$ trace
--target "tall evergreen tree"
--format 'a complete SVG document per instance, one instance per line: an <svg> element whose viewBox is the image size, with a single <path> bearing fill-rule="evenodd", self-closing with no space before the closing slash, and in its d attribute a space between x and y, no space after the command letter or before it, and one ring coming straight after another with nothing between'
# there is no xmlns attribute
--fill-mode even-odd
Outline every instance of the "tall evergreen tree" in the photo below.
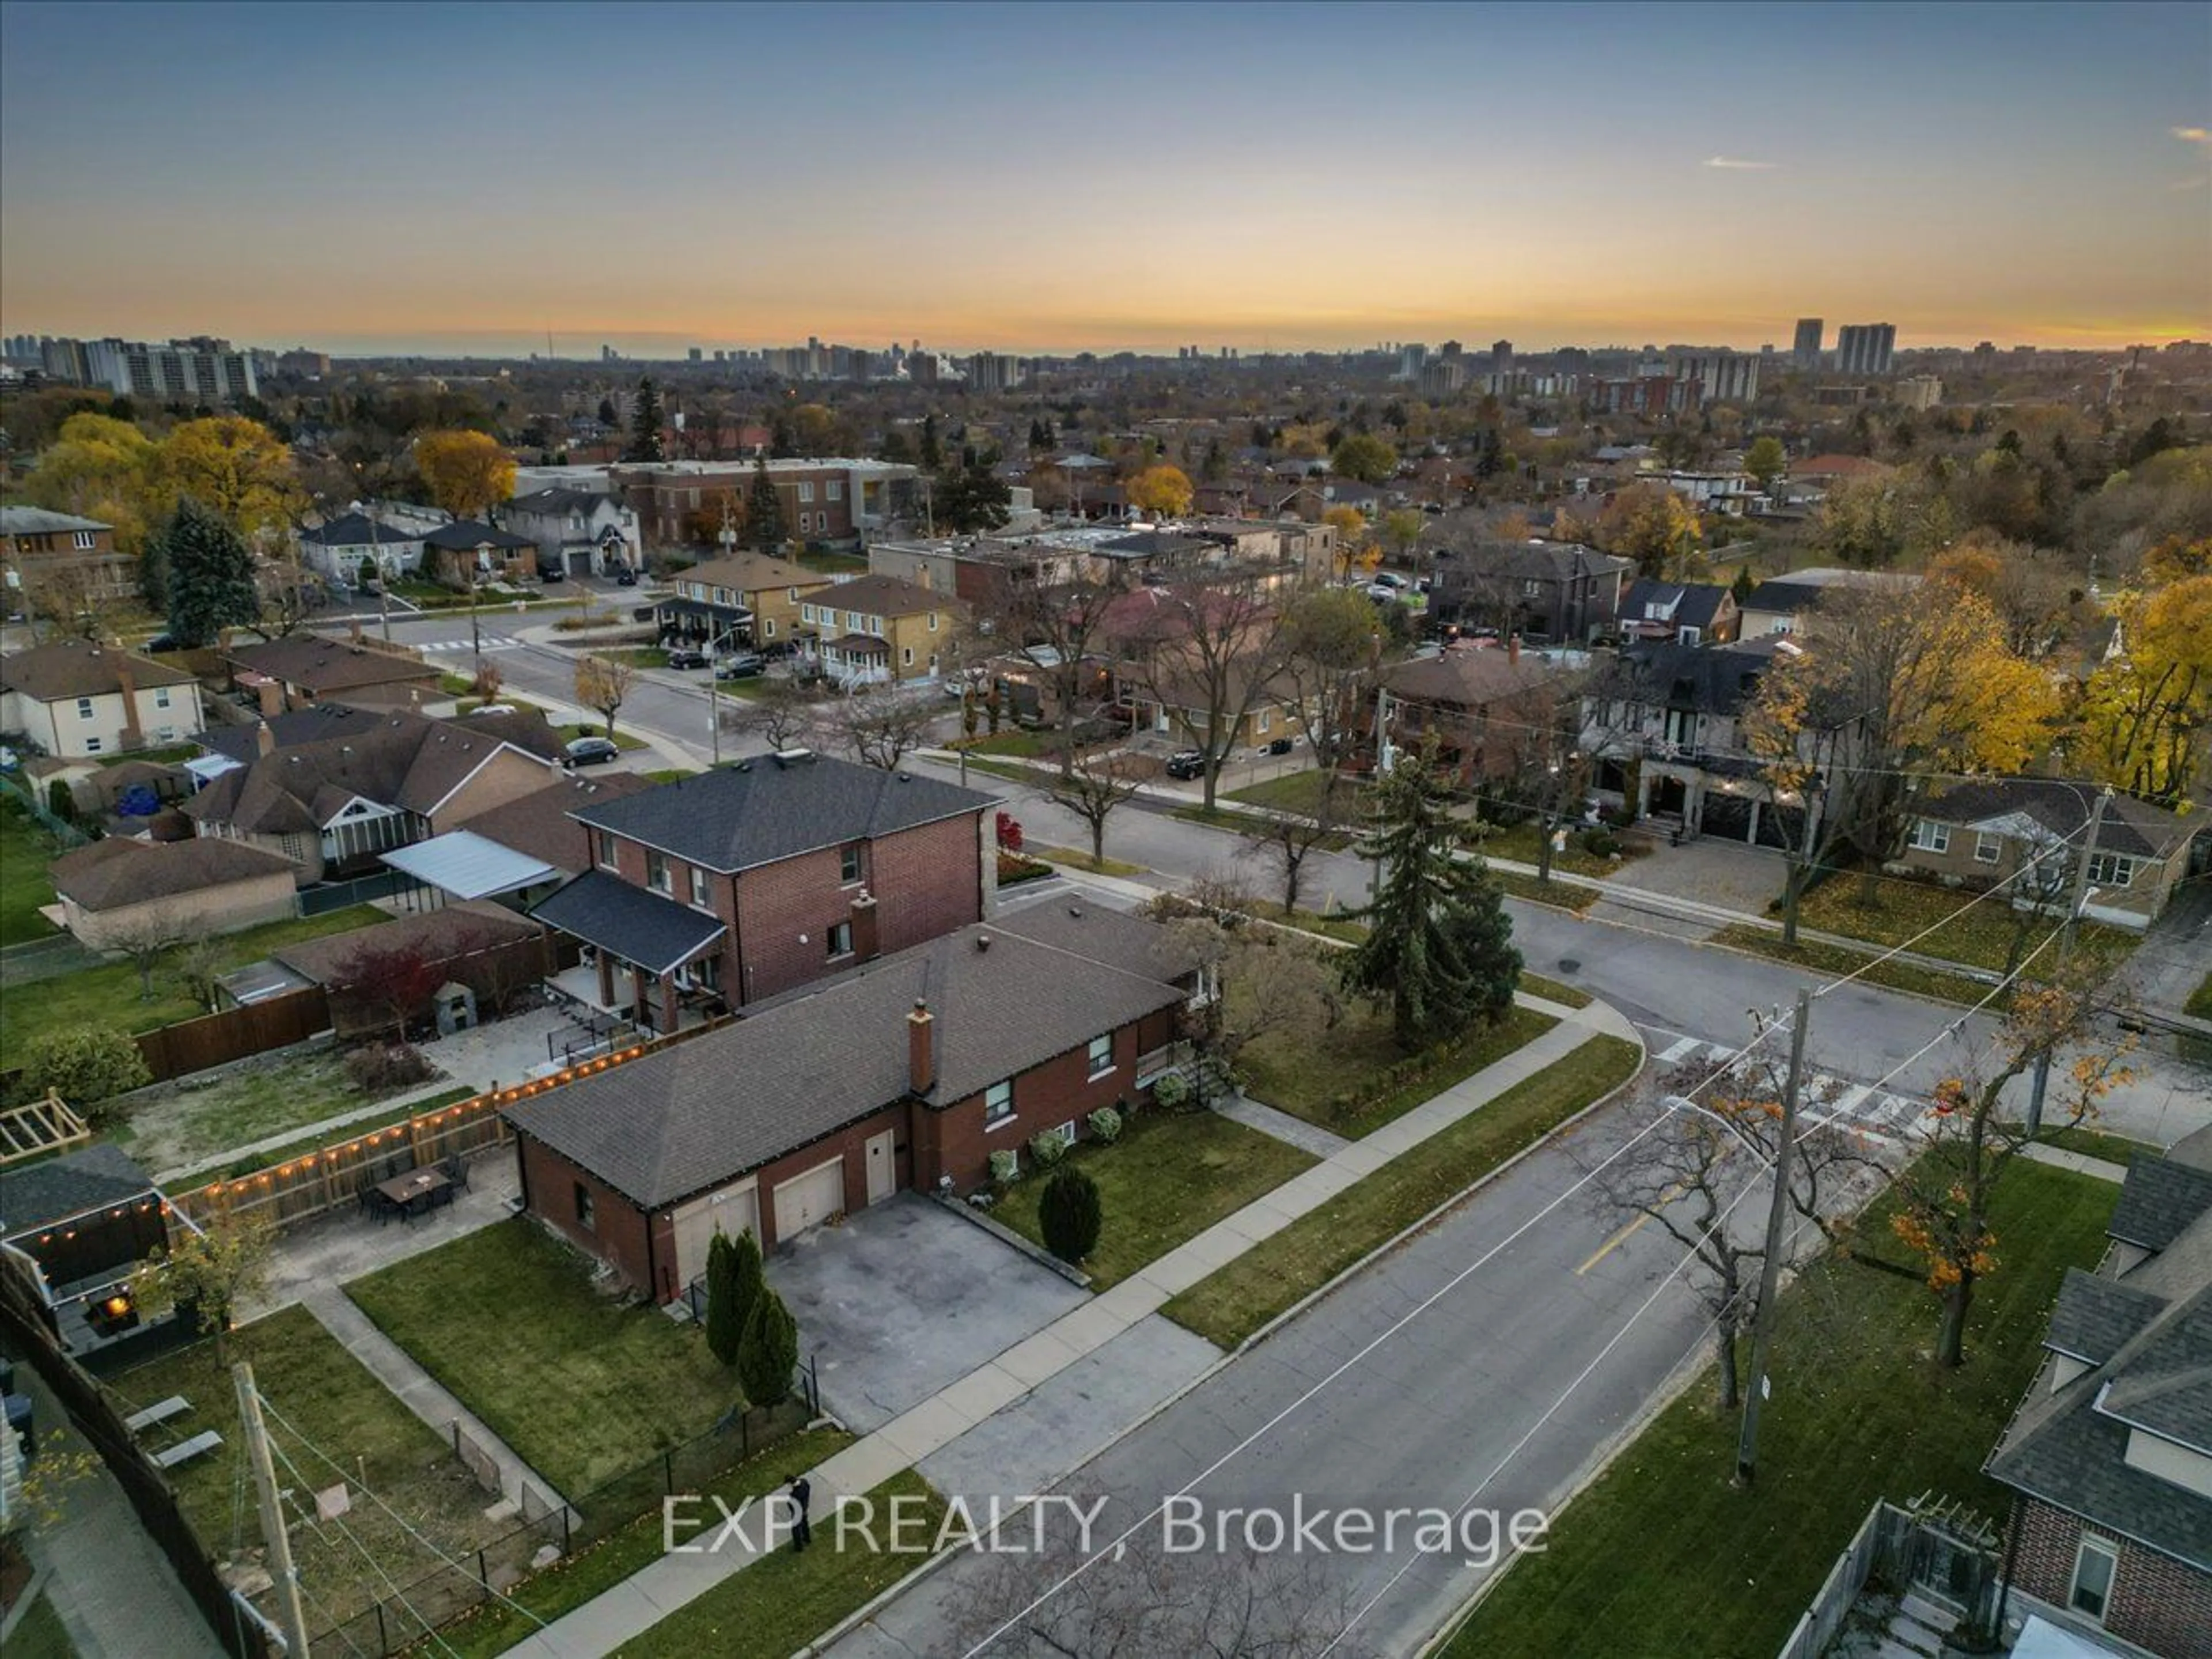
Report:
<svg viewBox="0 0 2212 1659"><path fill-rule="evenodd" d="M781 550L787 538L780 495L769 473L766 456L757 456L755 474L749 489L746 518L748 540L757 550L771 553Z"/></svg>
<svg viewBox="0 0 2212 1659"><path fill-rule="evenodd" d="M938 530L956 534L972 534L1002 527L1010 518L1011 488L992 466L973 459L968 465L939 479L934 486L933 515Z"/></svg>
<svg viewBox="0 0 2212 1659"><path fill-rule="evenodd" d="M632 462L660 462L668 459L663 435L664 416L659 394L651 377L641 377L631 416L629 443L623 459Z"/></svg>
<svg viewBox="0 0 2212 1659"><path fill-rule="evenodd" d="M935 414L932 412L927 415L922 424L919 448L920 463L926 470L934 472L939 469L943 461L943 451Z"/></svg>
<svg viewBox="0 0 2212 1659"><path fill-rule="evenodd" d="M744 1319L737 1302L736 1267L731 1242L727 1235L717 1231L710 1242L706 1273L708 1301L704 1332L710 1352L725 1365L736 1364Z"/></svg>
<svg viewBox="0 0 2212 1659"><path fill-rule="evenodd" d="M773 1407L788 1397L798 1355L796 1325L781 1297L773 1290L764 1290L748 1316L740 1343L738 1366L740 1383L748 1401L753 1406Z"/></svg>
<svg viewBox="0 0 2212 1659"><path fill-rule="evenodd" d="M1463 856L1465 832L1450 813L1451 799L1431 743L1417 751L1401 752L1390 774L1376 788L1371 823L1358 854L1383 860L1383 877L1373 903L1361 914L1370 927L1365 939L1341 958L1341 979L1348 991L1390 1002L1398 1042L1408 1053L1451 1037L1478 1017L1495 1021L1510 1007L1522 966L1498 889L1478 859Z"/></svg>
<svg viewBox="0 0 2212 1659"><path fill-rule="evenodd" d="M260 613L252 552L236 531L189 495L180 500L175 513L160 532L161 565L166 568L169 632L179 647L199 647L215 643L223 627L252 624Z"/></svg>

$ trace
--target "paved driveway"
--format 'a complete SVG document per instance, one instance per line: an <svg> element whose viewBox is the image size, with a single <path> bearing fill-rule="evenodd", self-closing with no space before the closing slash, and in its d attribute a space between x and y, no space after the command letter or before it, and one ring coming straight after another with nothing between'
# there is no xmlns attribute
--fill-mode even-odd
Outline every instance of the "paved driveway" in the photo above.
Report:
<svg viewBox="0 0 2212 1659"><path fill-rule="evenodd" d="M802 1358L815 1357L824 1407L857 1431L872 1431L1086 1301L1089 1294L972 1224L913 1193L902 1193L833 1227L815 1228L767 1264L767 1276L797 1321Z"/></svg>

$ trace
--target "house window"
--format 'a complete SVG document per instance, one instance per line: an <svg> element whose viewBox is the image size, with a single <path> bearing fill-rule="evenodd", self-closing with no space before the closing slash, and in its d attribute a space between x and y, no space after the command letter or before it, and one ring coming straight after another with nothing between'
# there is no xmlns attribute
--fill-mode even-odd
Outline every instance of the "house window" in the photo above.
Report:
<svg viewBox="0 0 2212 1659"><path fill-rule="evenodd" d="M672 891L671 871L666 856L656 851L648 851L647 857L647 885L654 890L665 894Z"/></svg>
<svg viewBox="0 0 2212 1659"><path fill-rule="evenodd" d="M827 956L831 958L850 955L853 951L852 926L848 921L832 925L826 932Z"/></svg>
<svg viewBox="0 0 2212 1659"><path fill-rule="evenodd" d="M167 709L172 706L171 693L168 688L157 688L155 694L155 707L160 709Z"/></svg>
<svg viewBox="0 0 2212 1659"><path fill-rule="evenodd" d="M772 617L763 618L761 628L761 636L764 639L773 639L776 634L776 621Z"/></svg>
<svg viewBox="0 0 2212 1659"><path fill-rule="evenodd" d="M814 607L810 604L801 605L802 622L809 625L815 625L817 619Z"/></svg>
<svg viewBox="0 0 2212 1659"><path fill-rule="evenodd" d="M2102 853L2092 854L2089 860L2087 877L2092 886L2125 887L2131 885L2136 861L2130 857Z"/></svg>
<svg viewBox="0 0 2212 1659"><path fill-rule="evenodd" d="M617 866L616 842L612 833L604 829L594 831L595 861L602 866L611 869Z"/></svg>
<svg viewBox="0 0 2212 1659"><path fill-rule="evenodd" d="M691 904L706 908L709 904L708 879L706 871L696 866L689 868L689 882Z"/></svg>
<svg viewBox="0 0 2212 1659"><path fill-rule="evenodd" d="M94 699L90 697L80 697L76 700L78 717L82 720L90 720L94 718Z"/></svg>
<svg viewBox="0 0 2212 1659"><path fill-rule="evenodd" d="M1523 580L1522 588L1523 596L1531 599L1540 598L1542 592L1542 585L1540 580L1531 579Z"/></svg>
<svg viewBox="0 0 2212 1659"><path fill-rule="evenodd" d="M75 549L78 550L92 550L95 545L95 533L88 531L79 531L73 533L73 542Z"/></svg>
<svg viewBox="0 0 2212 1659"><path fill-rule="evenodd" d="M1938 854L1948 854L1950 837L1949 826L1934 821L1921 819L1915 821L1910 844L1915 849Z"/></svg>
<svg viewBox="0 0 2212 1659"><path fill-rule="evenodd" d="M831 502L841 502L843 498L843 484L842 481L831 480L825 484L825 499Z"/></svg>
<svg viewBox="0 0 2212 1659"><path fill-rule="evenodd" d="M2084 1535L2079 1547L2068 1601L2071 1608L2102 1622L2107 1611L2117 1570L2118 1554L2116 1547L2102 1540Z"/></svg>
<svg viewBox="0 0 2212 1659"><path fill-rule="evenodd" d="M939 631L939 613L933 611L928 613L927 623L928 630L932 632Z"/></svg>
<svg viewBox="0 0 2212 1659"><path fill-rule="evenodd" d="M574 1185L574 1212L577 1224L586 1231L595 1231L595 1208L593 1197L588 1187L583 1182L575 1182Z"/></svg>
<svg viewBox="0 0 2212 1659"><path fill-rule="evenodd" d="M1272 710L1264 708L1255 712L1255 728L1257 732L1264 733L1271 730L1272 720Z"/></svg>
<svg viewBox="0 0 2212 1659"><path fill-rule="evenodd" d="M1010 1121L1013 1115L1013 1107L1011 1079L991 1085L984 1094L984 1123L988 1128Z"/></svg>
<svg viewBox="0 0 2212 1659"><path fill-rule="evenodd" d="M1978 832L1973 854L1974 859L1978 863L1994 864L1999 861L2003 839L2002 836L1985 832Z"/></svg>
<svg viewBox="0 0 2212 1659"><path fill-rule="evenodd" d="M855 842L847 846L841 850L841 883L848 886L862 880L862 851L860 843Z"/></svg>
<svg viewBox="0 0 2212 1659"><path fill-rule="evenodd" d="M1113 1040L1110 1033L1096 1037L1090 1042L1088 1052L1088 1076L1094 1080L1114 1071Z"/></svg>
<svg viewBox="0 0 2212 1659"><path fill-rule="evenodd" d="M862 633L869 631L865 626L866 618L860 612L846 611L848 632Z"/></svg>
<svg viewBox="0 0 2212 1659"><path fill-rule="evenodd" d="M102 739L95 737L86 739L84 745L85 753L99 753L103 748Z"/></svg>
<svg viewBox="0 0 2212 1659"><path fill-rule="evenodd" d="M902 647L902 665L910 666L914 663L915 658L914 649L910 647Z"/></svg>
<svg viewBox="0 0 2212 1659"><path fill-rule="evenodd" d="M815 494L813 483L801 481L797 487L798 493L797 499L801 504L810 504L813 501Z"/></svg>

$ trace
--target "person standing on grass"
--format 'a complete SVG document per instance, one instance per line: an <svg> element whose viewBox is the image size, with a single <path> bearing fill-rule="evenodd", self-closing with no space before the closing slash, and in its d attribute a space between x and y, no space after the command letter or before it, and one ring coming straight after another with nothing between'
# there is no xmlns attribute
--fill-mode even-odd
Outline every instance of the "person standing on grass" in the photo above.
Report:
<svg viewBox="0 0 2212 1659"><path fill-rule="evenodd" d="M792 1528L793 1548L795 1553L803 1551L811 1543L811 1528L808 1517L808 1509L811 1498L811 1482L802 1474L787 1479L787 1497L793 1509Z"/></svg>

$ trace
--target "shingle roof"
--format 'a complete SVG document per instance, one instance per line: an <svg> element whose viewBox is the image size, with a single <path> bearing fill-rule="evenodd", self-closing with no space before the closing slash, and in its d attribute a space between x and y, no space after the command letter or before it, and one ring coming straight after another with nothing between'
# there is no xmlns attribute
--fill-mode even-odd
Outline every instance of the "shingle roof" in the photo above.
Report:
<svg viewBox="0 0 2212 1659"><path fill-rule="evenodd" d="M1659 641L1629 646L1603 677L1599 694L1658 708L1689 708L1705 713L1735 714L1744 706L1783 643L1778 636L1717 647Z"/></svg>
<svg viewBox="0 0 2212 1659"><path fill-rule="evenodd" d="M2057 836L2068 840L2081 833L2094 811L2095 790L2062 781L2027 778L1994 778L1965 782L1927 801L1918 816L1969 826L2016 814L2025 814ZM2164 856L2196 833L2197 825L2132 797L2114 793L2108 801L2095 849L2138 856Z"/></svg>
<svg viewBox="0 0 2212 1659"><path fill-rule="evenodd" d="M271 952L275 960L316 983L334 987L348 983L348 968L365 949L388 950L399 946L419 946L430 959L441 959L489 943L501 943L539 933L536 923L494 902L465 902L374 924L368 927L285 945Z"/></svg>
<svg viewBox="0 0 2212 1659"><path fill-rule="evenodd" d="M1790 615L1799 614L1816 607L1826 592L1821 586L1778 580L1760 583L1742 603L1745 611Z"/></svg>
<svg viewBox="0 0 2212 1659"><path fill-rule="evenodd" d="M90 1211L138 1199L156 1188L150 1176L116 1146L103 1141L19 1170L0 1170L0 1237L13 1239L40 1228Z"/></svg>
<svg viewBox="0 0 2212 1659"><path fill-rule="evenodd" d="M1512 579L1565 580L1580 574L1609 575L1634 569L1632 560L1604 554L1575 543L1480 541L1455 550L1455 556L1439 566L1436 579L1440 586L1455 586L1474 580L1505 576Z"/></svg>
<svg viewBox="0 0 2212 1659"><path fill-rule="evenodd" d="M2212 1212L2201 1211L2164 1248L2101 1291L2076 1288L2085 1275L2070 1275L2054 1318L2051 1346L2066 1352L2123 1337L2116 1347L2088 1369L2053 1391L2048 1370L2032 1384L1988 1469L2008 1486L2206 1571L2212 1571L2212 1503L2188 1487L2128 1462L2131 1435L2139 1431L2212 1453ZM2123 1210L2174 1160L2144 1154L2132 1164L2123 1193Z"/></svg>
<svg viewBox="0 0 2212 1659"><path fill-rule="evenodd" d="M899 578L874 574L813 592L809 599L818 607L828 605L862 614L889 617L917 614L932 611L953 611L966 608L956 596L930 589Z"/></svg>
<svg viewBox="0 0 2212 1659"><path fill-rule="evenodd" d="M496 549L516 550L537 546L530 538L475 520L456 520L428 532L422 538L426 547L455 550L470 550L487 544Z"/></svg>
<svg viewBox="0 0 2212 1659"><path fill-rule="evenodd" d="M722 936L726 927L721 921L596 868L586 871L538 902L531 911L534 919L653 974L666 973L692 959Z"/></svg>
<svg viewBox="0 0 2212 1659"><path fill-rule="evenodd" d="M1406 699L1478 708L1502 697L1514 697L1563 676L1561 668L1532 652L1516 658L1506 649L1478 647L1448 649L1435 657L1399 664L1386 672L1383 681L1392 693Z"/></svg>
<svg viewBox="0 0 2212 1659"><path fill-rule="evenodd" d="M1039 906L947 935L765 1005L726 1028L507 1109L508 1120L649 1210L714 1188L909 1095L908 1015L919 1000L933 1012L936 1073L928 1103L947 1106L1186 997L1170 979L1188 968L1165 929L1082 903Z"/></svg>
<svg viewBox="0 0 2212 1659"><path fill-rule="evenodd" d="M275 874L296 875L298 866L279 854L242 842L207 836L173 842L152 842L112 836L62 855L49 868L55 890L88 911L96 913L148 901L173 897Z"/></svg>
<svg viewBox="0 0 2212 1659"><path fill-rule="evenodd" d="M2151 1153L2137 1153L2131 1163L2128 1177L2106 1231L2112 1238L2152 1251L2162 1250L2212 1208L2212 1174Z"/></svg>
<svg viewBox="0 0 2212 1659"><path fill-rule="evenodd" d="M1678 627L1694 627L1709 633L1716 617L1732 599L1730 588L1716 584L1671 583L1642 577L1631 584L1621 599L1620 614L1624 623L1644 620L1648 606L1660 605L1665 619Z"/></svg>
<svg viewBox="0 0 2212 1659"><path fill-rule="evenodd" d="M301 634L231 649L226 655L230 663L288 684L301 686L319 697L355 688L417 679L435 680L439 670L421 659L312 634Z"/></svg>
<svg viewBox="0 0 2212 1659"><path fill-rule="evenodd" d="M528 495L512 498L507 505L507 511L533 514L550 513L566 513L573 509L593 511L603 506L619 506L611 496L589 490L558 486L551 486Z"/></svg>
<svg viewBox="0 0 2212 1659"><path fill-rule="evenodd" d="M86 530L111 530L113 526L105 522L29 506L0 506L0 535L35 535Z"/></svg>
<svg viewBox="0 0 2212 1659"><path fill-rule="evenodd" d="M572 813L577 819L719 872L735 872L807 852L882 836L990 807L996 798L916 775L891 772L822 756L802 754L783 762L769 756L665 784L627 799L592 805Z"/></svg>
<svg viewBox="0 0 2212 1659"><path fill-rule="evenodd" d="M564 874L574 874L589 866L588 832L569 816L574 810L598 803L625 798L654 786L639 775L602 769L595 777L580 772L559 777L543 788L459 821L457 826L547 864Z"/></svg>
<svg viewBox="0 0 2212 1659"><path fill-rule="evenodd" d="M424 532L383 524L359 512L350 512L301 532L301 539L322 546L405 546L422 542Z"/></svg>
<svg viewBox="0 0 2212 1659"><path fill-rule="evenodd" d="M741 592L760 592L775 588L817 589L836 586L835 579L787 561L755 551L704 561L674 575L672 580L723 586Z"/></svg>
<svg viewBox="0 0 2212 1659"><path fill-rule="evenodd" d="M0 685L44 702L74 697L120 693L119 672L127 672L138 690L192 684L193 674L146 657L79 640L67 640L36 646L0 659Z"/></svg>
<svg viewBox="0 0 2212 1659"><path fill-rule="evenodd" d="M2146 1326L2165 1304L2164 1299L2078 1268L2069 1268L2052 1313L2045 1346L2093 1364L2105 1364Z"/></svg>

